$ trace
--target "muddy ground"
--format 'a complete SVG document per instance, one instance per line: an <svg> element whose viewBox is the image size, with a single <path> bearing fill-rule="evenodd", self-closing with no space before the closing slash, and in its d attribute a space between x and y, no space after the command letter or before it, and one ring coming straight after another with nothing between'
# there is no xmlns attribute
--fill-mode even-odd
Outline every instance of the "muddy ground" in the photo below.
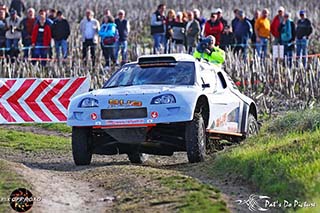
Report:
<svg viewBox="0 0 320 213"><path fill-rule="evenodd" d="M104 156L94 155L91 166L75 166L73 162L71 151L59 152L52 151L38 152L24 152L10 149L0 148L0 158L6 160L13 170L23 175L34 187L35 195L42 198L42 202L35 202L31 212L122 212L126 211L133 212L176 212L179 204L179 200L174 200L180 192L177 190L170 190L162 185L158 178L175 175L180 176L191 177L201 182L209 184L221 191L222 198L227 204L227 208L232 212L249 212L247 206L238 205L235 201L239 199L245 199L256 190L245 183L232 177L227 178L223 178L216 175L208 174L206 164L210 163L212 159L205 163L189 164L185 153L177 153L170 157L154 156L150 155L146 163L142 165L132 165L128 160L126 155L112 156ZM57 135L65 137L69 137L69 135L32 127L23 127L19 126L17 130L49 135ZM18 127L8 127L16 129ZM214 155L209 157L214 159Z"/></svg>

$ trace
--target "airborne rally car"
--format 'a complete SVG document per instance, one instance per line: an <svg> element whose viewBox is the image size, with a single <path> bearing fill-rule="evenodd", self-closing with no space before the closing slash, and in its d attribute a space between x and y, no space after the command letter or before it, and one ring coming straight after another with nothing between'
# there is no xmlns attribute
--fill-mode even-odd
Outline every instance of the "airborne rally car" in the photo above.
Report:
<svg viewBox="0 0 320 213"><path fill-rule="evenodd" d="M204 61L199 61L186 54L172 54L168 55L153 55L140 57L137 62L126 64L118 71L112 75L103 88L83 94L73 98L69 106L67 123L72 127L72 141L73 157L76 165L89 165L93 154L127 154L131 163L141 163L143 159L143 153L169 156L178 151L186 151L189 162L198 162L203 161L206 153L206 148L213 140L222 139L233 141L240 141L250 135L258 133L257 110L255 103L249 98L241 94L231 79L220 67Z"/></svg>

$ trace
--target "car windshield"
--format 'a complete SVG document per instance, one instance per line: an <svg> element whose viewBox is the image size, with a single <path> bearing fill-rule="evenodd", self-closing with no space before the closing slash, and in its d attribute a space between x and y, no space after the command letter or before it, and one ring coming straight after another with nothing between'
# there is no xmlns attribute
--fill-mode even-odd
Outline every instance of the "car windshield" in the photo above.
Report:
<svg viewBox="0 0 320 213"><path fill-rule="evenodd" d="M124 86L143 85L147 85L151 84L158 85L156 84L167 85L193 85L195 81L195 66L193 62L179 62L172 64L145 64L147 65L132 64L126 65L114 74L105 84L102 88L108 88Z"/></svg>

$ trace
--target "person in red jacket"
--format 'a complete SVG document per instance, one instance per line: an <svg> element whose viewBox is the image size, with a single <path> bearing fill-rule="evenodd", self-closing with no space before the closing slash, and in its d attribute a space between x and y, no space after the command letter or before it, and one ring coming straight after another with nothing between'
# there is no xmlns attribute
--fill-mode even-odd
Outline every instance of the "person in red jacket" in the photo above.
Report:
<svg viewBox="0 0 320 213"><path fill-rule="evenodd" d="M34 49L32 56L32 58L39 58L41 61L41 65L44 66L46 65L46 60L48 57L48 51L50 47L51 37L52 39L51 33L51 29L49 23L47 23L46 12L45 10L41 9L39 12L39 19L36 23L33 29L31 38L32 44L32 46ZM33 64L35 64L35 61L33 61Z"/></svg>
<svg viewBox="0 0 320 213"><path fill-rule="evenodd" d="M279 32L280 25L283 21L284 20L284 16L285 12L284 11L284 7L280 6L278 10L278 15L275 16L272 21L270 28L271 33L274 37L274 43L275 45L280 43L280 30Z"/></svg>
<svg viewBox="0 0 320 213"><path fill-rule="evenodd" d="M215 45L215 46L219 46L220 44L220 38L223 31L224 27L222 23L222 22L217 19L217 15L216 13L212 13L211 16L210 20L209 20L205 23L204 32L204 36L206 37L210 35L212 35L216 38Z"/></svg>

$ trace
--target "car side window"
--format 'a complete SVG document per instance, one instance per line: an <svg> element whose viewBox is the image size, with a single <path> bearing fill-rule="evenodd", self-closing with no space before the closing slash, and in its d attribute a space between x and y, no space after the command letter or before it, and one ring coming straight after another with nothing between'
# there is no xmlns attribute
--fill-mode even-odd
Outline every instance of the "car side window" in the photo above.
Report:
<svg viewBox="0 0 320 213"><path fill-rule="evenodd" d="M214 70L209 66L200 65L201 77L205 84L210 84L210 89L213 91L211 92L215 92L217 88L217 80L215 75L216 75Z"/></svg>
<svg viewBox="0 0 320 213"><path fill-rule="evenodd" d="M218 81L217 79L218 83L217 84L218 90L221 90L227 88L227 84L225 79L222 73L220 72L217 73L218 79L217 77Z"/></svg>

